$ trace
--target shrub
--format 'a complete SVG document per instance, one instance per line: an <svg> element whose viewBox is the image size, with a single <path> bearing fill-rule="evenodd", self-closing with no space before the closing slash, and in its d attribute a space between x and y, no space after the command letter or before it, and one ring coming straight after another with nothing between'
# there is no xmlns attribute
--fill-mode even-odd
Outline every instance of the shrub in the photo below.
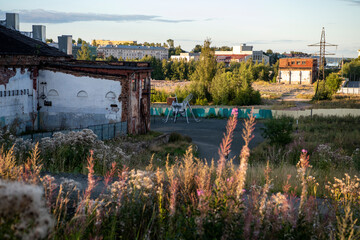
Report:
<svg viewBox="0 0 360 240"><path fill-rule="evenodd" d="M290 117L288 117L282 116L284 117L275 118L268 120L264 123L265 127L263 130L262 136L267 139L269 140L271 145L283 146L291 142L292 140L292 136L291 136L293 129L293 125L294 119Z"/></svg>
<svg viewBox="0 0 360 240"><path fill-rule="evenodd" d="M54 222L52 217L49 213L43 197L43 190L41 187L34 185L30 185L19 182L7 182L0 179L0 197L1 201L0 208L0 239L44 239L49 233L52 228Z"/></svg>

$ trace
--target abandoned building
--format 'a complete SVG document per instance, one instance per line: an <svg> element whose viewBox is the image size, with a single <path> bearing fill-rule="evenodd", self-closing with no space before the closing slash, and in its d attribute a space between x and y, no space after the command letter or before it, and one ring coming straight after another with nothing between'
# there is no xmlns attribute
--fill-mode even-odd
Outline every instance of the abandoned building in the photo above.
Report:
<svg viewBox="0 0 360 240"><path fill-rule="evenodd" d="M317 59L309 58L283 58L279 60L279 70L278 83L293 84L309 85L316 81L317 73Z"/></svg>
<svg viewBox="0 0 360 240"><path fill-rule="evenodd" d="M148 62L120 62L112 63L104 62L76 61L70 56L42 42L26 36L17 31L0 25L0 125L8 125L16 122L19 132L30 130L46 130L44 131L77 128L85 128L92 125L120 122L127 122L127 132L131 134L144 133L150 129L150 84L151 68Z"/></svg>

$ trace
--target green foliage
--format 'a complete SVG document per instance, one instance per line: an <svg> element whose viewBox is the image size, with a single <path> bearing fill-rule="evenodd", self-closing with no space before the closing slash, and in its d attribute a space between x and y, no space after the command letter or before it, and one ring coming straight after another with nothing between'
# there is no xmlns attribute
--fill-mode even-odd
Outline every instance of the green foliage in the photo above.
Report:
<svg viewBox="0 0 360 240"><path fill-rule="evenodd" d="M195 71L190 78L192 82L191 89L194 94L197 98L204 99L211 101L211 96L210 91L211 83L216 74L217 70L217 64L214 52L210 47L211 43L210 39L204 40L204 45L201 52L200 59L196 67Z"/></svg>
<svg viewBox="0 0 360 240"><path fill-rule="evenodd" d="M90 53L91 53L88 45L84 40L82 43L81 49L79 50L78 50L76 59L79 60L91 60Z"/></svg>
<svg viewBox="0 0 360 240"><path fill-rule="evenodd" d="M195 104L198 105L199 105L203 106L208 105L208 100L205 98L196 98Z"/></svg>
<svg viewBox="0 0 360 240"><path fill-rule="evenodd" d="M270 144L272 145L283 146L291 142L292 140L293 125L294 119L289 117L278 117L280 118L275 118L268 120L264 123L265 128L263 128L263 131L262 136L267 139L270 140Z"/></svg>
<svg viewBox="0 0 360 240"><path fill-rule="evenodd" d="M357 58L348 63L345 63L343 66L343 70L344 76L351 79L355 78L359 79L360 75L360 58Z"/></svg>
<svg viewBox="0 0 360 240"><path fill-rule="evenodd" d="M249 62L245 63L240 63L239 67L235 68L231 71L226 72L225 69L219 69L211 84L211 93L213 100L215 104L245 105L260 104L261 100L260 94L258 91L254 91L250 84L253 80L253 76L251 72L252 64Z"/></svg>
<svg viewBox="0 0 360 240"><path fill-rule="evenodd" d="M325 84L328 91L332 94L336 93L339 89L342 81L339 76L339 75L335 73L331 73L326 79L326 84Z"/></svg>
<svg viewBox="0 0 360 240"><path fill-rule="evenodd" d="M316 100L328 100L332 98L333 94L335 94L340 87L342 81L338 75L339 74L333 73L331 73L326 79L326 81L320 81L319 84L318 88L316 83L315 82L314 87L319 89L318 90L317 94L314 95L313 99Z"/></svg>
<svg viewBox="0 0 360 240"><path fill-rule="evenodd" d="M85 41L83 40L80 38L79 39L78 37L77 44L81 44Z"/></svg>
<svg viewBox="0 0 360 240"><path fill-rule="evenodd" d="M151 102L166 102L167 97L169 97L169 93L165 91L161 90L155 90L153 94L151 94Z"/></svg>
<svg viewBox="0 0 360 240"><path fill-rule="evenodd" d="M118 60L118 59L111 55L105 59L107 60L105 61L112 62L117 62Z"/></svg>

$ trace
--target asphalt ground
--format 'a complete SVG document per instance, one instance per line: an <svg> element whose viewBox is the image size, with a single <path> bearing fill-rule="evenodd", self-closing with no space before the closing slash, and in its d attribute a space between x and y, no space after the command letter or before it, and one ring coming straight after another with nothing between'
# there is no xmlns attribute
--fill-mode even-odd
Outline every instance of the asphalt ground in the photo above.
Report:
<svg viewBox="0 0 360 240"><path fill-rule="evenodd" d="M151 116L151 130L166 133L176 132L191 137L194 144L198 145L199 157L210 161L214 158L215 162L218 158L218 150L224 134L226 130L227 119L211 119L201 118L199 122L195 122L193 118L189 118L189 125L184 117L179 117L175 124L171 118L167 123L163 122L164 117L157 117ZM244 142L242 138L243 124L244 120L240 118L235 130L229 158L236 157L234 162L235 164L239 162L239 155ZM264 127L263 123L257 122L253 133L254 137L250 143L250 148L253 148L265 140L261 135L262 130L260 129Z"/></svg>

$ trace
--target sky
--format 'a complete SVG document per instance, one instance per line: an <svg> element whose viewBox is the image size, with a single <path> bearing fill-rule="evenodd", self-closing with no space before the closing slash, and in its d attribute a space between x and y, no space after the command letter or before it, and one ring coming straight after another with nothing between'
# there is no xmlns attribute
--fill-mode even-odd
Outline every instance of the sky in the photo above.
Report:
<svg viewBox="0 0 360 240"><path fill-rule="evenodd" d="M180 45L185 51L191 51L196 44L202 44L205 39L210 38L213 46L235 46L243 43L254 46L254 50L264 50L271 49L275 52L281 52L300 51L310 53L315 53L319 51L318 47L309 47L307 45L320 42L322 27L326 29L326 41L339 46L326 48L327 52L336 54L337 57L357 57L357 51L360 47L360 0L254 0L250 1L240 0L147 0L128 1L120 0L86 0L64 0L60 1L38 0L0 0L0 19L5 19L5 12L15 12L19 13L21 31L31 31L33 23L45 25L47 38L51 38L57 41L57 35L72 35L74 39L81 38L89 42L95 39L118 40L128 40L141 42L164 42L168 39L173 39L176 46Z"/></svg>

